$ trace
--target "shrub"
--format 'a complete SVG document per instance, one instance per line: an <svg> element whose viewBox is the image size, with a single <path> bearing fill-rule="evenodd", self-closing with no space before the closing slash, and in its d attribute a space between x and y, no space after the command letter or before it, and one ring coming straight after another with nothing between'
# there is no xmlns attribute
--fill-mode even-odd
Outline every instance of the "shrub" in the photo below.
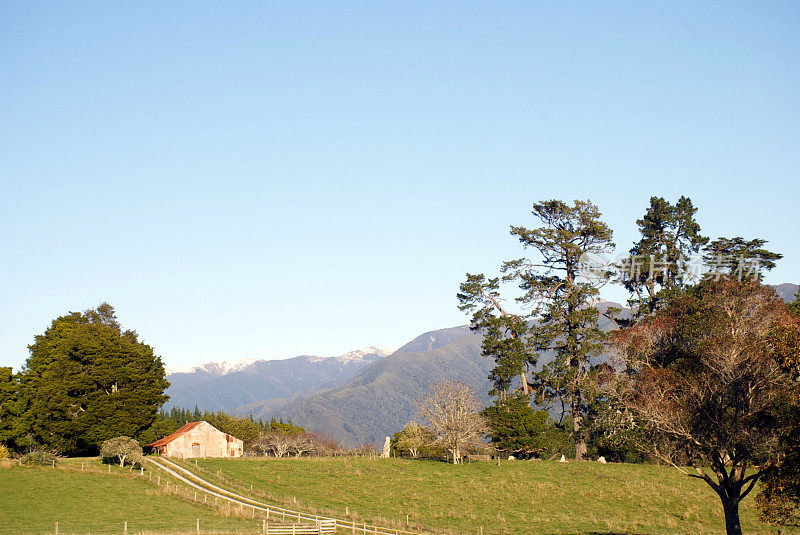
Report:
<svg viewBox="0 0 800 535"><path fill-rule="evenodd" d="M121 436L104 441L102 445L100 454L102 461L109 464L119 462L120 467L124 466L126 462L132 466L141 465L143 461L143 451L137 440L127 436Z"/></svg>
<svg viewBox="0 0 800 535"><path fill-rule="evenodd" d="M58 456L53 452L41 449L34 449L23 455L20 459L20 464L24 466L38 466L51 465L54 463L58 464Z"/></svg>
<svg viewBox="0 0 800 535"><path fill-rule="evenodd" d="M11 456L10 452L6 446L2 444L0 444L0 461L5 460L7 460L11 458Z"/></svg>

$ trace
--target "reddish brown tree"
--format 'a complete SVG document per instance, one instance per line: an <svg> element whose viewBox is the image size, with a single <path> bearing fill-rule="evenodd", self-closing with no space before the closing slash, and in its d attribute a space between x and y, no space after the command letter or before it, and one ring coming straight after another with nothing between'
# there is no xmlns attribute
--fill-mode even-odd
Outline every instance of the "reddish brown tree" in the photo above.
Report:
<svg viewBox="0 0 800 535"><path fill-rule="evenodd" d="M791 407L798 388L797 383L781 365L781 353L788 350L777 345L775 335L794 320L773 290L754 281L723 280L707 282L686 290L661 311L631 327L615 334L615 343L625 357L628 371L620 380L610 383L609 391L625 410L647 429L640 446L650 454L674 466L689 476L704 480L720 497L724 511L727 534L740 534L739 504L752 490L761 477L780 463L779 447L782 430L791 419Z"/></svg>
<svg viewBox="0 0 800 535"><path fill-rule="evenodd" d="M757 498L762 521L782 525L800 526L800 392L794 391L795 397L793 401L795 409L790 412L790 420L781 430L779 446L779 462L774 470L769 471L762 480L762 488ZM800 316L799 299L789 306L790 311L795 315L794 322L781 325L773 335L772 341L782 367L794 381L800 381Z"/></svg>

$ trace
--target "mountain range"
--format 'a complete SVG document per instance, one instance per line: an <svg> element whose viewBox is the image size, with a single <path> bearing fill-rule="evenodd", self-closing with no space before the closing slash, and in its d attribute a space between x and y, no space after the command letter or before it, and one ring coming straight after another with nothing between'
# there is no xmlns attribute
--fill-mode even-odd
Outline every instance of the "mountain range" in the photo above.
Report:
<svg viewBox="0 0 800 535"><path fill-rule="evenodd" d="M281 360L249 360L236 363L210 363L189 368L167 370L171 385L166 393L170 396L165 408L174 407L193 408L197 406L204 410L222 410L231 411L241 406L267 399L288 397L301 392L310 393L322 388L345 381L375 362L392 353L391 350L370 347L329 358L305 355Z"/></svg>
<svg viewBox="0 0 800 535"><path fill-rule="evenodd" d="M283 360L252 360L236 364L214 363L168 373L168 379L172 384L167 393L171 398L168 405L192 408L196 405L205 410L225 410L264 419L273 417L287 419L308 429L326 432L337 440L351 446L369 443L382 443L384 438L399 430L413 418L415 401L423 396L430 382L445 379L458 379L470 385L488 403L489 382L487 377L493 363L480 355L481 338L465 325L423 333L393 352L372 347L335 357L301 356ZM783 284L773 287L785 301L793 300L798 290L797 284ZM600 326L607 330L613 328L611 321L603 320ZM600 301L598 308L603 309L618 304ZM552 356L544 353L540 358L540 364L548 362Z"/></svg>

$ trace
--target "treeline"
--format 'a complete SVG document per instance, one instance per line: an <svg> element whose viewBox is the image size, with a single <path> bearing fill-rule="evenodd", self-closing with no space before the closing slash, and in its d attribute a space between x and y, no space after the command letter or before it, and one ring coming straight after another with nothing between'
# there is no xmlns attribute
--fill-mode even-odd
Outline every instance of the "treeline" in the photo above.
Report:
<svg viewBox="0 0 800 535"><path fill-rule="evenodd" d="M284 423L282 419L277 420L273 418L268 421L254 419L251 415L244 417L233 415L223 411L202 411L197 407L192 410L174 407L168 410L159 411L153 423L147 431L141 435L140 442L144 445L154 442L159 439L175 432L186 423L198 421L205 421L221 431L232 435L242 440L246 448L260 436L273 432L280 432L286 434L305 434L305 428L293 425L291 421Z"/></svg>

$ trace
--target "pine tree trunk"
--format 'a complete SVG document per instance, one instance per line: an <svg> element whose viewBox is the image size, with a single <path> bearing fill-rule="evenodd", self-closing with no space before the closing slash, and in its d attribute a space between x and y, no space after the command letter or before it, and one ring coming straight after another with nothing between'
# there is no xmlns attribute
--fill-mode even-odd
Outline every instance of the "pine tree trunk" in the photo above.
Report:
<svg viewBox="0 0 800 535"><path fill-rule="evenodd" d="M573 435L575 443L575 460L586 460L587 446L582 430L583 424L583 415L581 407L581 390L577 388L572 397L571 411L573 419Z"/></svg>

